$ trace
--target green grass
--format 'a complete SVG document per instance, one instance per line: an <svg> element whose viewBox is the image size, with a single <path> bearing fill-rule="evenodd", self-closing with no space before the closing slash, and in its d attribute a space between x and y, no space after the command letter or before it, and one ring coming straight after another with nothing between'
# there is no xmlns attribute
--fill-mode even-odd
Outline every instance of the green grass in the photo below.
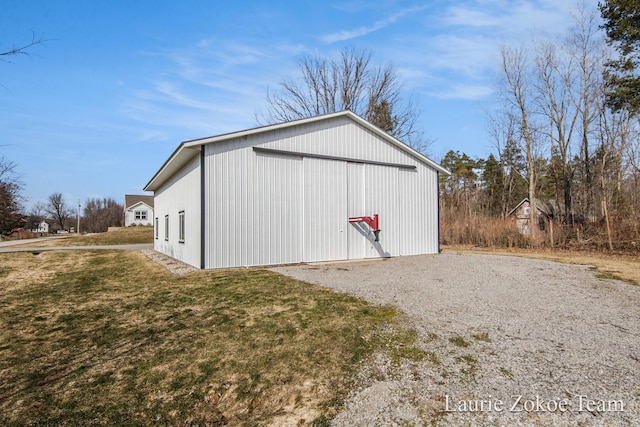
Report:
<svg viewBox="0 0 640 427"><path fill-rule="evenodd" d="M489 333L483 332L481 333L479 333L471 335L471 337L477 341L482 341L484 342L491 343L492 341L488 334Z"/></svg>
<svg viewBox="0 0 640 427"><path fill-rule="evenodd" d="M455 336L450 338L449 337L449 342L453 344L458 347L462 347L465 348L470 346L471 344L470 342L465 340L463 337L459 336Z"/></svg>
<svg viewBox="0 0 640 427"><path fill-rule="evenodd" d="M55 251L34 255L22 253L2 254L0 260L3 266L0 282L0 425L74 425L97 424L120 425L269 425L286 420L324 425L335 413L348 392L354 372L375 351L384 351L395 359L421 360L430 356L415 346L416 332L403 327L393 308L373 306L352 296L293 280L265 270L210 271L176 277L138 252L100 251Z"/></svg>
<svg viewBox="0 0 640 427"><path fill-rule="evenodd" d="M509 370L503 367L500 367L499 369L500 373L506 377L511 378L513 378L513 373Z"/></svg>

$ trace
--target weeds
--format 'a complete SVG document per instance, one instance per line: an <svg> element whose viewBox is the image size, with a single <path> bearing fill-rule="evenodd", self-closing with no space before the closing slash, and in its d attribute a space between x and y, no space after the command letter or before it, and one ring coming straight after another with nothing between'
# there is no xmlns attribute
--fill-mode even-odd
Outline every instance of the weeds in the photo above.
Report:
<svg viewBox="0 0 640 427"><path fill-rule="evenodd" d="M513 378L513 373L509 370L503 367L499 368L499 370L501 373L503 375L509 378Z"/></svg>
<svg viewBox="0 0 640 427"><path fill-rule="evenodd" d="M482 341L484 342L491 343L492 341L489 336L488 333L484 332L480 333L471 335L472 338L478 341Z"/></svg>
<svg viewBox="0 0 640 427"><path fill-rule="evenodd" d="M449 338L449 342L455 345L455 346L465 348L470 346L471 344L470 342L466 341L463 337L459 336L456 336Z"/></svg>

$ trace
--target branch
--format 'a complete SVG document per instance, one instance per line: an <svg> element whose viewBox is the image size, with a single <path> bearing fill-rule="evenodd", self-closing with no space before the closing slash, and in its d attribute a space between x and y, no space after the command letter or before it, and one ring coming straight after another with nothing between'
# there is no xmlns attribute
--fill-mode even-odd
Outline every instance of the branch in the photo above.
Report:
<svg viewBox="0 0 640 427"><path fill-rule="evenodd" d="M0 57L16 55L20 54L25 55L29 55L28 49L36 45L41 44L49 40L43 39L42 36L36 39L32 31L32 38L30 42L24 45L18 47L14 46L12 49L4 52L0 52Z"/></svg>

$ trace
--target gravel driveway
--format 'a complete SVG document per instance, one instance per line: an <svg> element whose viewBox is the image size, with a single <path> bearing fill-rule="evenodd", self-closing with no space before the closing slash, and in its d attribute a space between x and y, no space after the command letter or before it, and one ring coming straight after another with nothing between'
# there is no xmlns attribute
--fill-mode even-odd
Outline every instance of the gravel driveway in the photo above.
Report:
<svg viewBox="0 0 640 427"><path fill-rule="evenodd" d="M357 262L278 267L271 270L303 280L354 294L374 303L396 305L409 316L420 337L420 346L431 356L419 362L410 361L398 366L380 356L373 364L363 367L359 375L359 386L346 403L344 411L335 418L334 424L342 426L405 425L441 425L445 426L496 425L640 426L640 287L614 280L599 279L588 267L515 257L447 253L443 254Z"/></svg>

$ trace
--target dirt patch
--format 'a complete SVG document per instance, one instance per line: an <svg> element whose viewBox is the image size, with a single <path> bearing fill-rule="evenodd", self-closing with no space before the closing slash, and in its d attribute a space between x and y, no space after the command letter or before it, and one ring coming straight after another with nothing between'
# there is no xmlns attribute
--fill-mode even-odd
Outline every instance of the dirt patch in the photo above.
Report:
<svg viewBox="0 0 640 427"><path fill-rule="evenodd" d="M447 253L439 255L396 258L371 262L360 262L276 268L272 270L303 280L357 295L375 303L395 305L409 315L419 333L421 345L427 357L419 361L397 363L382 357L362 369L358 379L359 386L346 403L346 409L334 419L336 425L374 425L431 424L456 426L471 425L489 426L498 425L636 425L639 418L640 355L640 287L605 278L588 267L526 258L472 254Z"/></svg>

